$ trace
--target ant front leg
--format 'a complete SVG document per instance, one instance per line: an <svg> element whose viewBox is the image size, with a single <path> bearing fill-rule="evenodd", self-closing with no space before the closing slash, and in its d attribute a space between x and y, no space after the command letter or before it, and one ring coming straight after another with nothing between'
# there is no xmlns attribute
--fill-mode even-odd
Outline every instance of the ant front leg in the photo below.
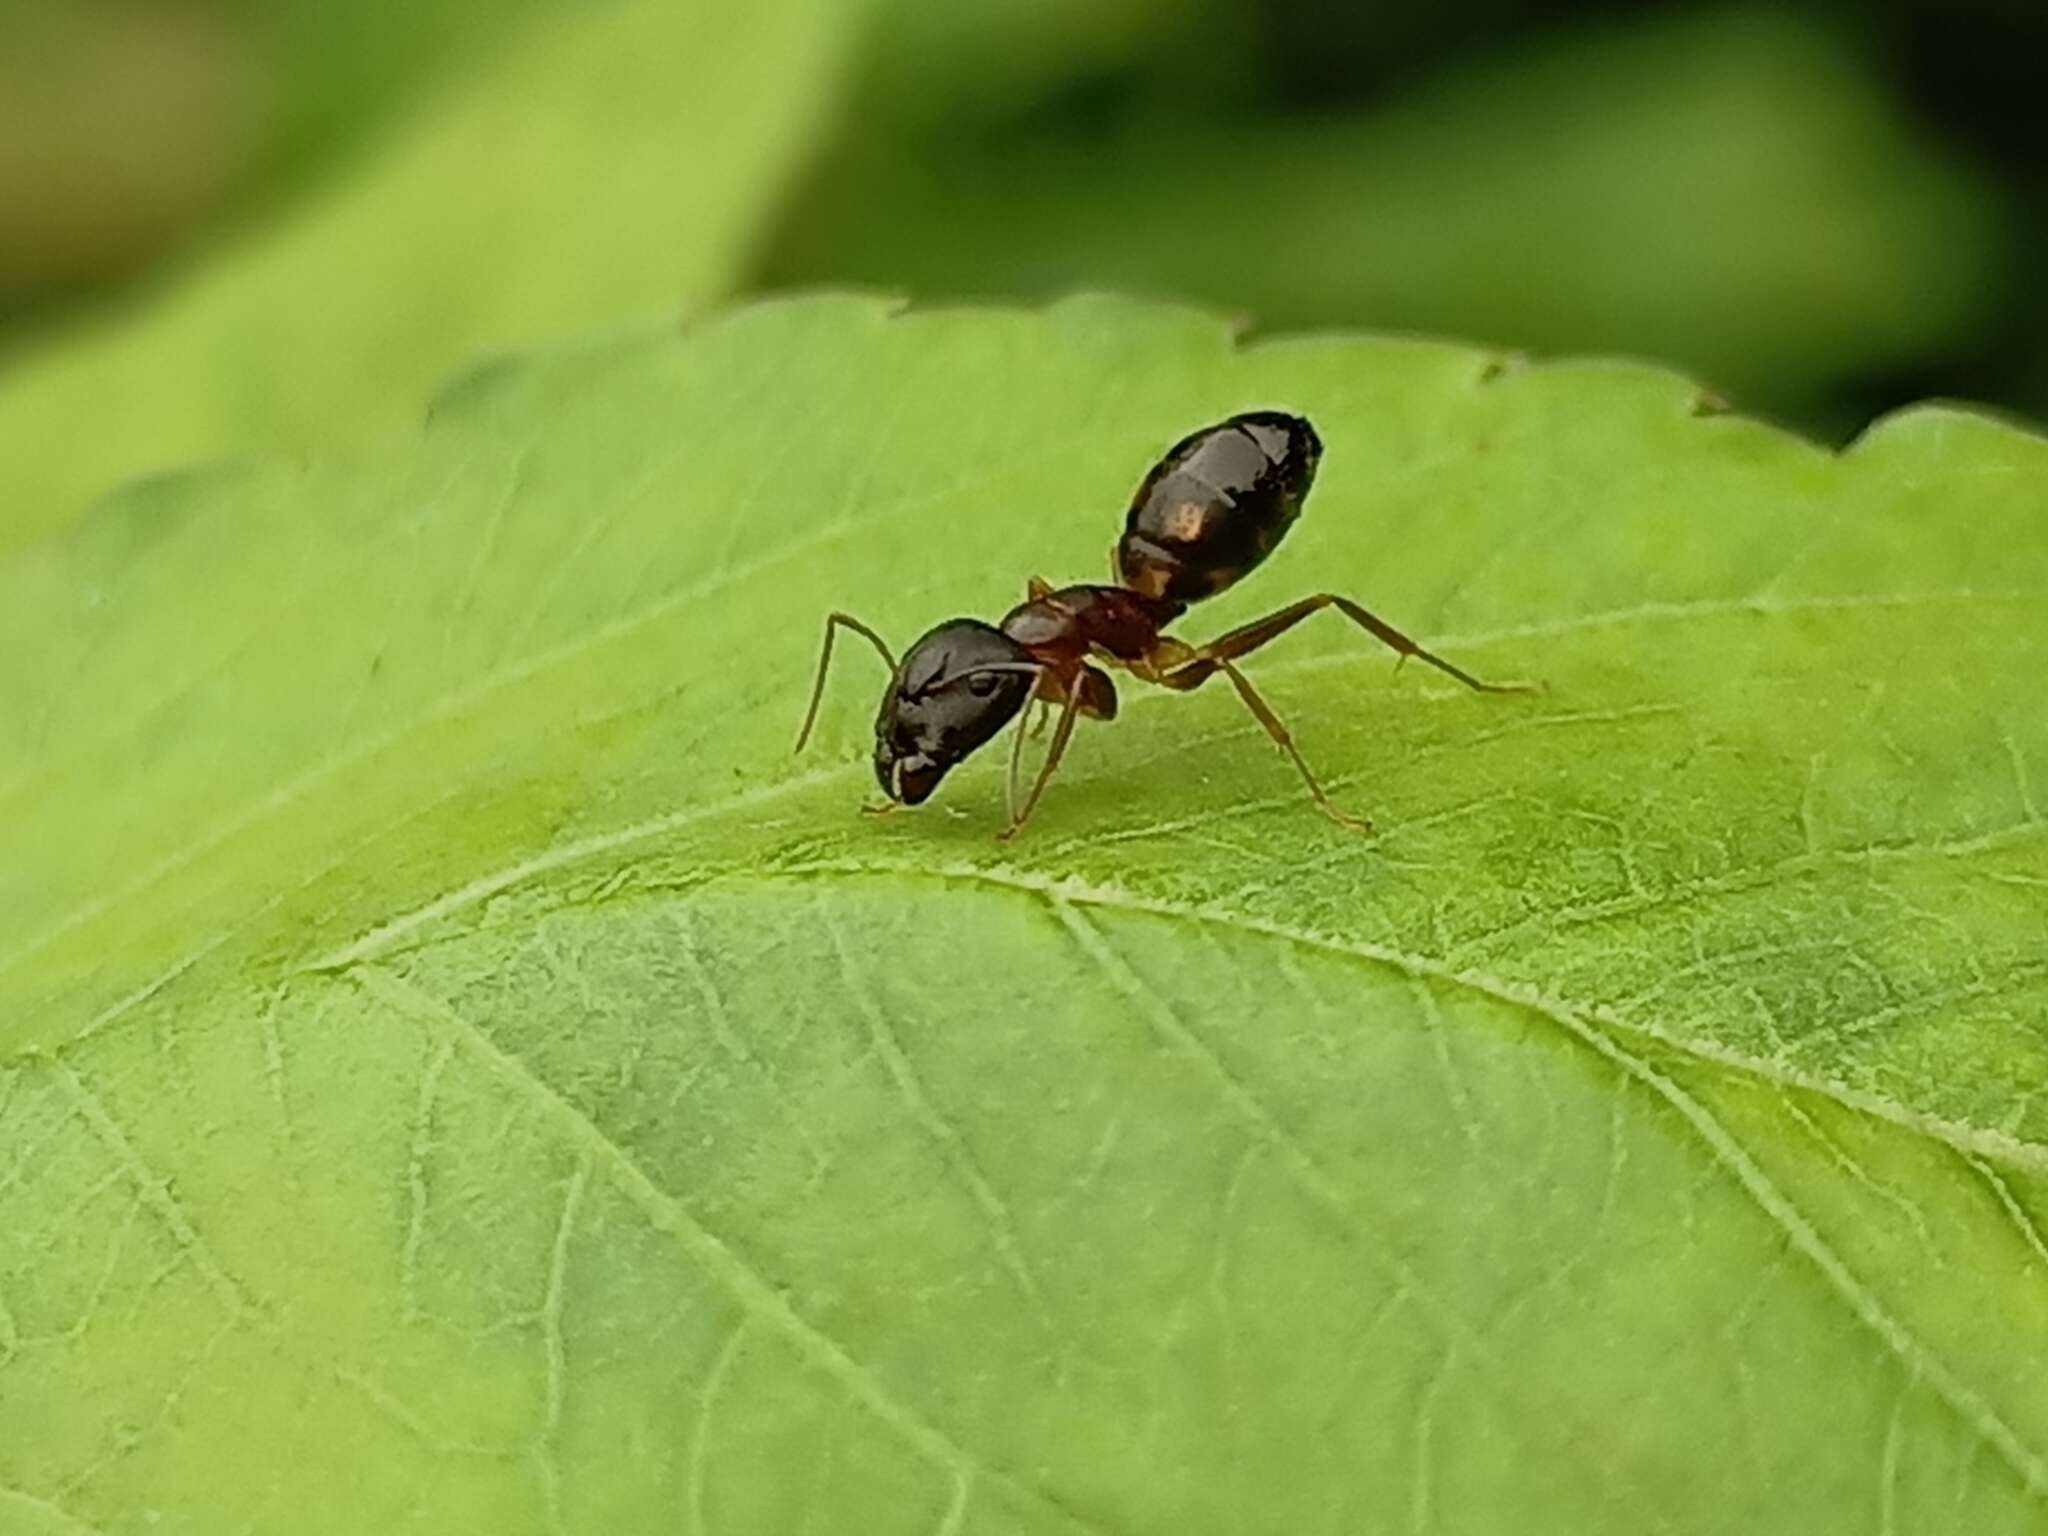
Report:
<svg viewBox="0 0 2048 1536"><path fill-rule="evenodd" d="M1064 753L1078 716L1111 721L1119 712L1115 687L1109 676L1099 668L1083 663L1065 679L1049 669L1041 675L1037 697L1043 705L1059 704L1058 722L1046 755L1029 795L1020 807L1015 799L1026 726L1021 718L1013 741L1008 786L1009 822L999 836L1003 841L1015 837L1031 814Z"/></svg>
<svg viewBox="0 0 2048 1536"><path fill-rule="evenodd" d="M834 611L827 616L823 645L807 709L793 751L801 752L809 737L819 712L837 630L843 627L862 635L874 646L892 676L896 669L896 662L889 648L876 631L861 621L843 612Z"/></svg>
<svg viewBox="0 0 2048 1536"><path fill-rule="evenodd" d="M1163 669L1172 678L1191 670L1198 674L1184 684L1169 682L1169 686L1194 686L1229 662L1257 650L1321 609L1333 607L1406 660L1412 657L1440 670L1475 691L1493 693L1546 693L1543 685L1523 683L1500 684L1483 681L1431 652L1360 605L1340 595L1328 592L1310 596L1228 633L1197 649L1191 660Z"/></svg>
<svg viewBox="0 0 2048 1536"><path fill-rule="evenodd" d="M1006 842L1017 835L1031 815L1065 752L1079 713L1083 690L1077 681L1069 690L1059 716L1045 759L1021 808L1013 808L1008 824L997 836Z"/></svg>

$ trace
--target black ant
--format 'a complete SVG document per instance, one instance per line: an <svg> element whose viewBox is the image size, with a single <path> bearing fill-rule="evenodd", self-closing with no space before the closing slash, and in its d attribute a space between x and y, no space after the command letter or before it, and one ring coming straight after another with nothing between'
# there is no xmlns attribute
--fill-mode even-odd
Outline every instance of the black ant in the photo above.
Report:
<svg viewBox="0 0 2048 1536"><path fill-rule="evenodd" d="M1369 832L1371 823L1335 807L1300 754L1285 726L1235 663L1319 610L1332 606L1402 656L1419 659L1480 692L1535 692L1535 685L1485 683L1432 653L1354 602L1333 592L1315 593L1197 648L1162 632L1193 603L1226 590L1269 556L1299 515L1321 458L1322 444L1308 420L1275 410L1238 414L1178 441L1142 481L1111 556L1115 584L1054 587L1034 577L1025 600L994 626L967 617L945 621L918 639L898 663L875 630L843 612L829 614L817 675L795 749L802 750L818 714L837 628L849 628L872 643L893 674L875 723L874 768L881 788L893 804L917 805L929 797L949 770L988 741L1033 698L1060 710L1047 755L1021 808L1016 800L1024 727L1019 726L1009 765L1007 839L1025 825L1067 747L1077 715L1110 721L1117 714L1116 688L1097 662L1114 664L1147 682L1186 692L1222 672L1276 745L1291 759L1320 809L1343 826Z"/></svg>

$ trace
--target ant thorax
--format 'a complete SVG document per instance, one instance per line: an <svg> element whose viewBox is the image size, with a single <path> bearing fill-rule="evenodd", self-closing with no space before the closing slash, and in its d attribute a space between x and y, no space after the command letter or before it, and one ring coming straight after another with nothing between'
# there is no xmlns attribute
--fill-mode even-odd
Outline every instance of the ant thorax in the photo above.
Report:
<svg viewBox="0 0 2048 1536"><path fill-rule="evenodd" d="M1047 664L1066 669L1096 654L1130 665L1149 656L1164 626L1185 613L1185 604L1148 597L1125 588L1100 585L1078 585L1036 593L1003 617L1002 632Z"/></svg>

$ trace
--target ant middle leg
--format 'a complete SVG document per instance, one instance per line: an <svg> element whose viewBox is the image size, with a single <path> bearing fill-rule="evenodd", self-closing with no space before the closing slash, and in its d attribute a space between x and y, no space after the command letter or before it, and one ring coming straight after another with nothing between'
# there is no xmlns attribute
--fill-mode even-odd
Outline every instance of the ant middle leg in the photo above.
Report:
<svg viewBox="0 0 2048 1536"><path fill-rule="evenodd" d="M1031 815L1065 752L1079 714L1085 690L1077 678L1067 691L1049 747L1028 795L1019 809L1014 803L1014 769L1021 756L1022 722L1018 728L1018 742L1013 748L1010 816L1007 824L997 837L1006 841L1016 836Z"/></svg>
<svg viewBox="0 0 2048 1536"><path fill-rule="evenodd" d="M1196 650L1190 659L1162 668L1161 681L1172 687L1193 687L1231 662L1265 645L1316 612L1332 606L1399 655L1404 661L1412 657L1440 670L1475 691L1494 693L1539 693L1547 691L1539 685L1524 683L1493 683L1482 680L1420 646L1414 640L1348 598L1327 592L1310 596L1223 635Z"/></svg>
<svg viewBox="0 0 2048 1536"><path fill-rule="evenodd" d="M1066 682L1050 667L1041 672L1013 733L1006 785L1006 805L1010 825L1003 835L1011 836L1029 813L1051 771L1052 761L1063 747L1057 736L1029 802L1019 811L1018 790L1025 739L1041 736L1046 720L1057 713L1064 720L1069 713L1100 720L1114 720L1118 711L1118 700L1112 680L1100 668L1083 663Z"/></svg>
<svg viewBox="0 0 2048 1536"><path fill-rule="evenodd" d="M1012 744L1007 766L1005 790L1006 825L1016 824L1019 819L1017 813L1021 766L1026 737L1035 738L1042 732L1046 711L1050 706L1035 695L1025 705L1012 732Z"/></svg>

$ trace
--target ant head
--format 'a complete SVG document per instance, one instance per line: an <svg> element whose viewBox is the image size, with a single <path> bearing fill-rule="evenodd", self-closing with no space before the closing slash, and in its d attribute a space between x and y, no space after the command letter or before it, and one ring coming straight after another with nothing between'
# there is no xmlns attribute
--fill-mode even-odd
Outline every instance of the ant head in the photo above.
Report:
<svg viewBox="0 0 2048 1536"><path fill-rule="evenodd" d="M874 768L881 788L892 800L914 806L928 798L948 771L995 735L1017 714L1030 696L1037 667L1027 652L999 629L971 619L957 619L935 626L911 646L898 666L875 722Z"/></svg>

